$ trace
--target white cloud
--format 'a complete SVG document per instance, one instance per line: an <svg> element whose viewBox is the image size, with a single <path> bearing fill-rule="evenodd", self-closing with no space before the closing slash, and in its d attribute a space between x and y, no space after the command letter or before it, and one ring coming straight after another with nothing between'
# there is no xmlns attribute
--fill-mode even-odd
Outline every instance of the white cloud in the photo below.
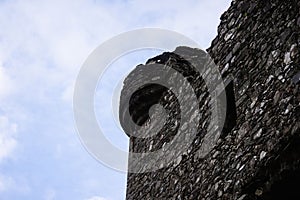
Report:
<svg viewBox="0 0 300 200"><path fill-rule="evenodd" d="M10 191L19 193L20 194L28 194L31 190L28 184L23 180L19 178L15 179L13 177L0 174L0 194L6 192Z"/></svg>
<svg viewBox="0 0 300 200"><path fill-rule="evenodd" d="M92 50L104 41L120 33L141 27L154 27L170 29L186 35L199 42L203 47L207 47L216 34L219 16L230 2L230 0L213 1L209 0L192 0L182 1L166 0L162 1L134 0L125 1L115 0L111 1L79 0L75 1L69 0L54 0L50 1L40 0L25 1L21 0L0 1L0 96L1 108L12 113L8 117L0 115L0 162L12 156L15 149L23 140L20 138L34 134L25 132L18 134L18 141L16 140L17 124L23 129L19 131L25 131L27 121L30 121L31 130L42 124L43 128L38 127L41 132L46 132L54 124L58 127L69 119L63 115L71 106L73 86L80 67ZM23 186L25 192L30 190L29 186L16 178L10 176L9 172L5 172L5 176L0 176L0 192L9 190L19 191L15 188ZM116 187L110 191L106 188L90 183L84 188L85 192L89 190L98 191L102 194L113 197L123 195L123 187L121 192L116 192ZM80 146L74 145L72 151L65 151L63 146L57 148L57 156L66 158L76 152L81 150ZM45 192L45 199L59 198L59 194L64 192L62 187L61 191L49 190ZM47 151L51 141L56 141L63 134L50 134L46 144L40 144ZM109 182L116 173L113 171L104 175L105 185L116 185ZM57 174L63 179L57 178L49 181L63 182L65 186L70 183L64 183L69 177L65 179L64 174ZM66 137L77 137L70 131L64 131L69 135L63 138L67 141L74 140ZM54 114L50 112L57 112L64 117L47 119ZM95 196L86 200L107 200L105 197ZM92 173L81 177L88 179L92 177L98 180ZM35 143L42 143L41 137L35 137ZM49 157L49 172L54 162ZM45 177L36 177L36 182L43 181ZM39 157L32 157L32 161L34 164ZM33 149L24 149L24 155ZM20 115L26 115L26 117L15 117L16 113ZM119 182L125 182L123 174ZM42 118L44 123L35 123ZM73 130L71 126L64 130ZM29 175L36 172L27 171ZM79 167L82 161L78 158ZM80 169L73 170L69 169L70 173ZM65 106L65 102L69 103L69 107ZM28 143L25 147L32 147ZM94 168L97 172L102 170ZM47 112L36 114L45 111L47 107ZM19 170L16 166L13 170Z"/></svg>
<svg viewBox="0 0 300 200"><path fill-rule="evenodd" d="M26 1L17 0L12 2L8 1L2 2L0 8L0 54L6 68L10 68L9 72L3 68L0 68L0 96L7 96L12 89L10 77L14 77L15 85L23 98L32 97L32 93L41 101L51 97L46 93L45 88L59 92L62 100L66 100L70 103L70 91L73 91L74 82L78 71L81 65L94 48L102 42L121 32L144 27L157 27L169 29L185 34L198 42L203 46L207 47L216 33L219 15L223 12L225 5L229 5L230 0L213 1L209 0L200 0L176 1L170 0L150 2L146 0L116 1L107 1L79 0L75 2L70 0L60 1L61 0L45 1L32 0L30 4ZM30 87L30 91L25 89Z"/></svg>
<svg viewBox="0 0 300 200"><path fill-rule="evenodd" d="M15 138L15 135L17 131L17 124L10 122L8 118L4 116L0 116L0 162L4 159L10 156L12 156L11 155L17 144L17 142Z"/></svg>
<svg viewBox="0 0 300 200"><path fill-rule="evenodd" d="M108 199L98 196L94 196L92 197L85 200L108 200Z"/></svg>
<svg viewBox="0 0 300 200"><path fill-rule="evenodd" d="M35 91L35 95L40 95L42 100L45 99L45 92L41 91L40 87L47 88L51 88L60 87L62 99L66 100L66 93L71 90L79 68L92 50L102 42L121 32L143 27L158 27L165 28L180 32L199 42L202 46L207 47L216 32L218 21L218 16L224 11L224 4L229 4L230 0L223 0L218 2L207 0L199 1L191 0L182 2L170 0L149 3L149 1L143 0L101 2L80 0L75 2L70 0L62 1L41 1L33 0L32 3L17 0L12 3L7 2L3 3L0 20L0 28L1 30L0 37L5 39L0 42L0 54L3 54L5 60L12 69L11 73L17 80L17 84L20 92L26 87L31 87L31 91ZM0 96L3 89L4 96L9 89L0 88ZM8 76L3 76L6 81ZM25 93L21 95L29 95Z"/></svg>

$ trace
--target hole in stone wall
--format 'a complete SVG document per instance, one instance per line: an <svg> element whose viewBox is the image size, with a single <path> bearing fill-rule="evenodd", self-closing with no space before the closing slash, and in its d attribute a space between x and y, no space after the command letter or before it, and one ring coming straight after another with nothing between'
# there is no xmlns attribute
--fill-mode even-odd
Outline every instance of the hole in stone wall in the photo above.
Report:
<svg viewBox="0 0 300 200"><path fill-rule="evenodd" d="M166 92L168 89L164 86L157 84L148 84L134 92L131 97L129 103L129 112L132 117L133 120L137 125L142 126L149 118L149 111L150 107L158 103L164 92Z"/></svg>
<svg viewBox="0 0 300 200"><path fill-rule="evenodd" d="M234 83L233 78L231 78L226 81L225 82L226 101L226 116L224 125L221 137L225 137L236 125L237 118L236 105L234 89Z"/></svg>
<svg viewBox="0 0 300 200"><path fill-rule="evenodd" d="M300 199L300 192L299 188L300 182L300 169L299 169L295 171L289 171L283 172L283 173L280 180L273 183L270 190L270 191L262 198L266 200L270 200L295 199Z"/></svg>
<svg viewBox="0 0 300 200"><path fill-rule="evenodd" d="M283 142L277 152L278 156L273 160L269 162L266 166L261 168L255 177L249 183L245 188L243 192L249 195L249 199L264 200L280 200L284 199L293 200L300 199L300 192L299 188L300 182L300 142L300 135L296 135L288 140L290 141Z"/></svg>
<svg viewBox="0 0 300 200"><path fill-rule="evenodd" d="M300 182L300 169L299 165L300 161L299 157L300 147L300 141L299 136L297 136L293 138L292 137L291 142L287 148L283 151L281 157L279 161L280 164L276 164L281 167L278 169L286 168L280 172L280 174L278 177L271 185L270 189L263 195L261 199L266 200L296 199L300 199L300 192L299 188ZM272 173L276 175L276 171Z"/></svg>

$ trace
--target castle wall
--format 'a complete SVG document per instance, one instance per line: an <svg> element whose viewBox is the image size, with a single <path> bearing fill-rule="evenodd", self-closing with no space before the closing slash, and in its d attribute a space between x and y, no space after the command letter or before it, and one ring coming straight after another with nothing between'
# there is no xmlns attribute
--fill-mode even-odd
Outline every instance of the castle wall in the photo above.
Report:
<svg viewBox="0 0 300 200"><path fill-rule="evenodd" d="M208 52L218 66L224 80L226 80L228 108L226 115L225 128L222 132L215 147L203 158L199 157L197 153L208 128L208 121L215 117L210 111L210 102L211 98L205 83L199 74L195 73L187 61L201 57L201 51L182 47L171 53L166 53L151 59L144 65L139 66L126 78L122 94L124 97L129 92L133 77L143 73L145 68L150 69L153 64L158 63L163 65L167 64L190 80L199 101L197 105L203 114L197 122L198 127L196 136L184 155L178 156L174 164L165 168L152 172L128 174L127 199L244 199L274 199L274 194L279 198L281 194L288 199L289 195L300 195L291 187L281 189L287 192L283 194L276 191L282 180L286 180L288 174L299 174L300 154L299 148L300 128L300 94L299 90L300 54L300 2L293 0L273 0L269 1L259 0L252 1L242 0L232 1L230 8L221 17L221 23L218 28L218 36L214 39ZM166 126L154 137L143 139L131 137L130 142L130 150L136 152L145 152L154 151L161 148L173 139L178 129L180 118L180 104L172 93L155 85L151 85L140 93L136 93L136 98L132 102L132 114L139 123L143 124L148 117L146 109L154 103L161 103L169 112ZM121 119L121 123L126 132L135 131L126 125L126 119ZM144 131L146 135L148 129L155 129L155 125L160 122L154 120ZM182 51L186 55L185 60L178 56L176 51ZM149 105L138 106L146 100L149 99ZM189 134L189 128L188 123L186 131L179 134ZM147 98L141 94L147 94L154 98ZM124 112L120 106L120 112ZM193 120L193 116L188 119Z"/></svg>

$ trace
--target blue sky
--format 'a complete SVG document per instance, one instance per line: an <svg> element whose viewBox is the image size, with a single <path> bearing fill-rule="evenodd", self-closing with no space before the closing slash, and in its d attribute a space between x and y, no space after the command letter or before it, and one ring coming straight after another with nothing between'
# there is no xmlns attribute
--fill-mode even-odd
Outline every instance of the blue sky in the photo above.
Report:
<svg viewBox="0 0 300 200"><path fill-rule="evenodd" d="M183 34L198 42L204 48L208 47L215 36L220 16L230 4L230 0L193 0L177 1L115 0L111 1L105 0L47 0L5 0L0 2L0 200L6 200L25 199L36 200L70 199L75 200L120 200L125 198L126 174L118 172L103 165L94 159L83 147L77 134L73 118L72 105L73 86L81 66L90 53L103 42L119 33L139 28L150 27L169 29ZM112 94L120 89L120 84L126 73L136 65L145 62L150 56L157 55L159 51L144 50L139 52L134 52L121 58L111 65L99 83L95 96L96 115L110 141L119 148L126 150L128 146L128 140L115 121L111 106L117 103L116 97L112 98Z"/></svg>

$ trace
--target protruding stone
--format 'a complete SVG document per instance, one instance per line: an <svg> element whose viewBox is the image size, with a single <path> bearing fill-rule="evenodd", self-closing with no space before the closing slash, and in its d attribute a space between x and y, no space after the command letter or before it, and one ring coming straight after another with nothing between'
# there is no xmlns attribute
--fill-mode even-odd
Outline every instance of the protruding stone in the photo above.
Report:
<svg viewBox="0 0 300 200"><path fill-rule="evenodd" d="M260 154L260 160L261 160L265 157L267 153L264 151L263 150Z"/></svg>
<svg viewBox="0 0 300 200"><path fill-rule="evenodd" d="M277 104L280 98L281 94L279 91L276 91L276 92L273 98L274 102L274 104Z"/></svg>
<svg viewBox="0 0 300 200"><path fill-rule="evenodd" d="M261 137L262 132L262 128L260 128L258 132L254 135L253 139L259 139L257 138Z"/></svg>
<svg viewBox="0 0 300 200"><path fill-rule="evenodd" d="M294 84L296 84L300 83L300 71L295 75L293 76L292 80Z"/></svg>
<svg viewBox="0 0 300 200"><path fill-rule="evenodd" d="M242 195L242 196L237 199L239 200L243 200L248 196L246 194Z"/></svg>
<svg viewBox="0 0 300 200"><path fill-rule="evenodd" d="M291 56L290 52L286 52L288 53L285 53L284 60L284 62L286 65L291 63Z"/></svg>
<svg viewBox="0 0 300 200"><path fill-rule="evenodd" d="M256 196L261 196L263 193L262 189L260 188L256 190L255 193Z"/></svg>

